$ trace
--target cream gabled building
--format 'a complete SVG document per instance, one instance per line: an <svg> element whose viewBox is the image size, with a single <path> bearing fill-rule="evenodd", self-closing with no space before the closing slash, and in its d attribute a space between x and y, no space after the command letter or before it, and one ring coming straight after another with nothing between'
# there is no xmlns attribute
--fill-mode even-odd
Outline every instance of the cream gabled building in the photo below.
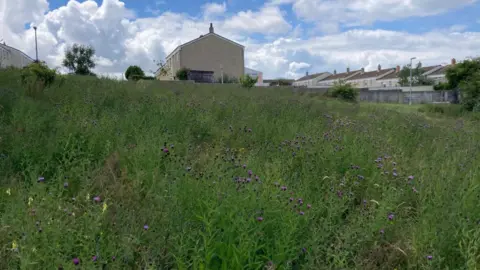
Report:
<svg viewBox="0 0 480 270"><path fill-rule="evenodd" d="M157 69L156 76L158 80L175 80L176 72L183 67L193 71L202 72L213 72L214 79L218 80L222 75L226 75L230 78L234 77L238 79L245 73L244 58L244 46L215 33L212 23L210 24L209 33L202 35L198 38L179 46L166 57L165 66L167 74L163 74Z"/></svg>

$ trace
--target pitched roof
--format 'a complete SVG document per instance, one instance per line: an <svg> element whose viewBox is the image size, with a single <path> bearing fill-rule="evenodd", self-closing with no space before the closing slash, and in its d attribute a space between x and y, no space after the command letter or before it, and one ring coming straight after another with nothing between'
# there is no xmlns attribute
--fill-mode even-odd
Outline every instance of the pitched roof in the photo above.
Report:
<svg viewBox="0 0 480 270"><path fill-rule="evenodd" d="M7 45L3 43L0 43L0 47L2 47L7 50L13 50L18 52L27 58L32 61L34 61L34 59L29 56L25 53L21 51L20 50L13 47Z"/></svg>
<svg viewBox="0 0 480 270"><path fill-rule="evenodd" d="M377 79L378 80L394 79L398 78L399 72L396 72L396 68L392 68L393 72L386 75L382 77Z"/></svg>
<svg viewBox="0 0 480 270"><path fill-rule="evenodd" d="M355 71L351 71L347 73L347 72L335 74L332 75L327 77L321 81L332 80L343 79L353 75L356 73L361 71L362 70L357 70Z"/></svg>
<svg viewBox="0 0 480 270"><path fill-rule="evenodd" d="M328 72L320 72L322 73L317 73L309 75L302 77L295 81L298 82L308 80L315 78L322 75L326 74Z"/></svg>
<svg viewBox="0 0 480 270"><path fill-rule="evenodd" d="M441 68L427 75L427 76L430 75L440 75L445 74L445 71L452 65L448 65L444 66Z"/></svg>
<svg viewBox="0 0 480 270"><path fill-rule="evenodd" d="M242 48L244 48L244 46L231 40L219 35L215 33L208 33L204 35L199 35L201 36L197 38L185 43L178 46L168 55L167 55L166 59L170 58L171 55L175 52L183 47L201 40L206 38L210 36L213 36L221 39L231 43Z"/></svg>
<svg viewBox="0 0 480 270"><path fill-rule="evenodd" d="M384 75L388 73L392 73L393 70L390 68L388 69L378 70L378 69L373 71L365 72L358 73L358 74L348 79L351 80L355 80L369 78L375 77L379 77Z"/></svg>
<svg viewBox="0 0 480 270"><path fill-rule="evenodd" d="M422 68L424 72L422 73L426 73L434 69L439 67L441 65L434 65L436 66L432 66L422 67Z"/></svg>

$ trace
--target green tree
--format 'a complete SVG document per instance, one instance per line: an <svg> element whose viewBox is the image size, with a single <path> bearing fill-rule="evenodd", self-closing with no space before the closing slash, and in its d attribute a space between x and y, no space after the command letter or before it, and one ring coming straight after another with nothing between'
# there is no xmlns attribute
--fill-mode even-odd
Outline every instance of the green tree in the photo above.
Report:
<svg viewBox="0 0 480 270"><path fill-rule="evenodd" d="M462 104L465 109L469 111L473 111L480 112L480 71L477 71L459 84L461 90L462 100Z"/></svg>
<svg viewBox="0 0 480 270"><path fill-rule="evenodd" d="M355 102L357 99L359 92L358 90L353 87L350 83L346 83L342 81L338 82L335 82L330 94L332 97L341 99L347 101L351 101Z"/></svg>
<svg viewBox="0 0 480 270"><path fill-rule="evenodd" d="M470 91L474 85L467 85L472 83L471 79L476 73L480 72L480 57L476 57L478 58L468 59L453 66L447 68L445 75L448 81L449 88L454 90L454 95L456 98L455 103L458 103L458 96L460 96L459 90L463 91L463 87L468 87ZM470 105L465 105L472 102L463 100L462 102L466 107L468 110L470 107ZM467 98L472 95L467 94L465 95L461 94L463 98Z"/></svg>
<svg viewBox="0 0 480 270"><path fill-rule="evenodd" d="M250 75L246 74L247 75L242 75L239 80L242 87L247 88L252 88L257 82L257 78L252 78Z"/></svg>
<svg viewBox="0 0 480 270"><path fill-rule="evenodd" d="M136 81L144 77L145 75L144 71L138 66L134 65L128 67L125 73L125 78L128 80L132 80Z"/></svg>
<svg viewBox="0 0 480 270"><path fill-rule="evenodd" d="M416 66L416 67L412 69L412 84L413 86L424 85L432 85L435 83L434 82L426 77L427 76L421 75L425 72L423 68L422 69L422 64L420 61ZM399 84L402 86L409 86L410 84L410 65L405 65L401 70L399 74Z"/></svg>
<svg viewBox="0 0 480 270"><path fill-rule="evenodd" d="M65 52L65 56L63 60L63 66L69 69L73 73L79 75L95 75L91 71L95 66L95 62L93 61L93 57L95 53L95 49L91 46L88 46L74 43L71 47L67 48Z"/></svg>
<svg viewBox="0 0 480 270"><path fill-rule="evenodd" d="M188 80L188 77L189 69L185 68L180 68L176 73L176 78L179 80Z"/></svg>

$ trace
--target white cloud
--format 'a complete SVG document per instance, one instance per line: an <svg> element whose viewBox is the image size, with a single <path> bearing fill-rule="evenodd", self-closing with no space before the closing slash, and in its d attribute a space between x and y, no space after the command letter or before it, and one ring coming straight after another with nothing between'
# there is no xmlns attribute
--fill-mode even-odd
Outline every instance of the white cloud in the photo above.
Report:
<svg viewBox="0 0 480 270"><path fill-rule="evenodd" d="M211 18L217 15L220 15L225 13L227 9L226 4L224 1L222 4L214 3L207 3L202 6L202 8L205 18Z"/></svg>
<svg viewBox="0 0 480 270"><path fill-rule="evenodd" d="M268 4L274 5L292 4L294 11L299 18L316 23L320 29L322 24L331 24L340 23L349 26L370 24L376 21L391 21L414 16L427 16L439 14L449 10L461 7L475 3L478 0L458 0L456 1L448 0L354 0L272 0Z"/></svg>
<svg viewBox="0 0 480 270"><path fill-rule="evenodd" d="M299 23L293 28L286 20L280 6L268 5L254 11L246 11L237 13L225 18L212 20L216 33L238 42L246 46L245 57L246 66L263 72L265 78L286 77L302 77L306 67L311 73L326 71L344 71L348 65L353 69L364 67L368 70L375 69L379 63L383 68L406 64L411 56L415 56L426 65L450 62L452 56L460 60L468 56L477 56L480 45L480 32L466 32L457 25L451 29L456 31L436 30L420 34L380 30L350 30L346 32L327 33L323 35L313 35L305 40L303 33L309 30ZM24 51L31 56L35 54L33 29L24 30L24 24L32 22L38 26L39 59L46 60L52 67L60 66L65 48L74 43L89 44L95 47L97 64L96 73L120 76L129 65L139 65L147 72L156 68L152 60L161 60L177 46L207 32L210 22L203 17L191 17L186 14L164 12L150 18L135 18L134 13L118 0L104 0L100 7L95 1L70 1L65 6L46 12L49 4L44 0L19 0L17 5L0 5L1 22L6 22L0 29L0 38L4 38L7 43ZM268 34L271 39L253 39L250 33ZM279 0L284 2L295 1L294 6L304 0ZM397 4L398 0L390 0L385 2ZM440 1L439 6L445 8L446 4ZM354 15L349 22L356 21ZM353 0L354 4L361 1Z"/></svg>
<svg viewBox="0 0 480 270"><path fill-rule="evenodd" d="M279 7L273 6L266 6L262 8L257 12L249 10L244 12L242 11L230 18L226 19L224 26L227 29L231 31L241 31L245 33L277 34L281 33L285 33L290 31L292 27L285 19Z"/></svg>
<svg viewBox="0 0 480 270"><path fill-rule="evenodd" d="M452 32L460 32L464 31L469 27L466 25L457 24L453 25L448 29Z"/></svg>

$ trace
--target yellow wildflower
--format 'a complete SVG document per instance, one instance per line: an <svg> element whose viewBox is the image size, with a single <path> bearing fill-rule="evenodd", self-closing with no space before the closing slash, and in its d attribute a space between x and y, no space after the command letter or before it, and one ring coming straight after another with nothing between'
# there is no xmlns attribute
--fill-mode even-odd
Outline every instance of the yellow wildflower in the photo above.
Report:
<svg viewBox="0 0 480 270"><path fill-rule="evenodd" d="M18 245L16 241L14 241L16 240L12 241L12 250L17 251L18 249Z"/></svg>
<svg viewBox="0 0 480 270"><path fill-rule="evenodd" d="M6 194L11 195L11 191L9 187L6 191Z"/></svg>
<svg viewBox="0 0 480 270"><path fill-rule="evenodd" d="M103 203L102 213L103 213L107 210L108 206L106 202Z"/></svg>
<svg viewBox="0 0 480 270"><path fill-rule="evenodd" d="M33 199L34 198L30 197L28 199L28 205L30 206L33 201Z"/></svg>

